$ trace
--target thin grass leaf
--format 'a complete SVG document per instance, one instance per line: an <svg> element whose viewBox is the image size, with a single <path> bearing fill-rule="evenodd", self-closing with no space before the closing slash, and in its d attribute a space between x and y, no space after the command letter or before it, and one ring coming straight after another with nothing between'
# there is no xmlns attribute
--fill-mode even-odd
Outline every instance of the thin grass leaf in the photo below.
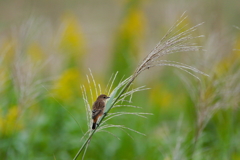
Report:
<svg viewBox="0 0 240 160"><path fill-rule="evenodd" d="M116 72L111 83L108 93L108 96L110 94L113 84L118 74L118 72Z"/></svg>
<svg viewBox="0 0 240 160"><path fill-rule="evenodd" d="M102 85L98 84L99 90L100 95L102 93L101 86Z"/></svg>
<svg viewBox="0 0 240 160"><path fill-rule="evenodd" d="M92 79L94 85L96 96L96 97L101 94L98 93L98 89L94 78L90 68L89 69L90 75Z"/></svg>
<svg viewBox="0 0 240 160"><path fill-rule="evenodd" d="M135 115L143 118L147 118L148 117L142 115L154 115L151 113L137 112L116 112L114 113L109 113L108 116L109 114L108 118L105 118L107 119L103 121L102 124L106 123L107 121L113 118L124 115Z"/></svg>
<svg viewBox="0 0 240 160"><path fill-rule="evenodd" d="M120 128L129 130L139 134L142 135L147 136L145 134L130 128L126 127L122 125L114 125L109 124L99 127L99 131L100 130L108 128L114 128L112 127L116 128Z"/></svg>
<svg viewBox="0 0 240 160"><path fill-rule="evenodd" d="M85 155L87 150L90 143L90 142L89 140L84 150L83 157L82 155L82 160L84 160Z"/></svg>
<svg viewBox="0 0 240 160"><path fill-rule="evenodd" d="M127 97L126 93L125 95L123 94L119 97L123 97L122 100L125 100ZM125 93L128 92L130 92L128 91L132 89L130 89L133 84L130 84ZM121 103L122 105L124 101L121 101ZM119 100L115 103L117 104L119 101ZM131 98L129 101L131 102Z"/></svg>
<svg viewBox="0 0 240 160"><path fill-rule="evenodd" d="M142 107L131 105L124 105L120 104L122 105L114 105L113 108L119 108L124 107L137 108L142 108Z"/></svg>
<svg viewBox="0 0 240 160"><path fill-rule="evenodd" d="M142 86L132 89L129 91L128 91L121 95L121 97L125 97L131 95L133 93L141 91L151 89L149 88L145 88L145 84L144 86Z"/></svg>
<svg viewBox="0 0 240 160"><path fill-rule="evenodd" d="M82 89L82 93L85 107L87 117L88 127L90 130L91 126L91 115L92 111L91 113L90 103L89 105L88 100L86 95L86 91L84 86L82 86L81 89Z"/></svg>
<svg viewBox="0 0 240 160"><path fill-rule="evenodd" d="M97 132L105 132L110 134L119 140L121 140L119 137L112 133L108 131L104 130L97 130Z"/></svg>
<svg viewBox="0 0 240 160"><path fill-rule="evenodd" d="M88 76L89 75L86 75L89 87L91 97L92 103L94 102L92 89L90 80Z"/></svg>
<svg viewBox="0 0 240 160"><path fill-rule="evenodd" d="M111 89L108 89L110 83L114 74L112 73L108 81L107 85L105 89L105 94L106 92L108 96L109 94L109 90Z"/></svg>
<svg viewBox="0 0 240 160"><path fill-rule="evenodd" d="M81 138L79 142L83 142L82 141L91 131L91 129L87 130L87 131Z"/></svg>
<svg viewBox="0 0 240 160"><path fill-rule="evenodd" d="M122 128L119 128L126 133L133 141L134 139L127 131Z"/></svg>

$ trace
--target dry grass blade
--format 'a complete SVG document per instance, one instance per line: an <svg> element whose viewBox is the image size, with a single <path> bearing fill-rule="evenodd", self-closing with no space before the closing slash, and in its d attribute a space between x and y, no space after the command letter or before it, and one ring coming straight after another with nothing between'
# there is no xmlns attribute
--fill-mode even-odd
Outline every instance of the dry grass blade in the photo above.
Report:
<svg viewBox="0 0 240 160"><path fill-rule="evenodd" d="M100 128L97 130L102 130L108 128L120 128L129 130L139 134L142 135L147 136L145 134L130 128L126 127L122 125L114 125L109 124L99 127Z"/></svg>
<svg viewBox="0 0 240 160"><path fill-rule="evenodd" d="M138 108L142 108L142 107L131 105L114 105L113 108L125 107Z"/></svg>
<svg viewBox="0 0 240 160"><path fill-rule="evenodd" d="M133 136L130 135L125 129L121 128L120 129L124 132L133 140L134 140Z"/></svg>
<svg viewBox="0 0 240 160"><path fill-rule="evenodd" d="M18 101L19 107L22 108L22 112L23 111L37 102L35 101L41 94L41 93L37 91L41 89L39 88L42 88L42 84L43 84L49 81L49 79L39 79L38 75L42 70L46 63L33 63L31 59L20 57L17 56L15 61L13 65L13 72L12 76L13 78L14 86L18 94Z"/></svg>
<svg viewBox="0 0 240 160"><path fill-rule="evenodd" d="M102 124L103 124L109 120L116 117L124 115L135 115L143 118L147 118L148 117L142 115L154 115L152 113L148 113L138 112L116 112L114 113L110 113L108 114L109 116L107 119L102 122Z"/></svg>
<svg viewBox="0 0 240 160"><path fill-rule="evenodd" d="M92 102L91 100L92 104L94 102L93 95L92 86L88 75L86 75L88 83L89 89L91 96L91 98Z"/></svg>
<svg viewBox="0 0 240 160"><path fill-rule="evenodd" d="M110 134L119 140L121 140L119 137L112 133L108 131L104 130L99 130L96 132L105 132Z"/></svg>
<svg viewBox="0 0 240 160"><path fill-rule="evenodd" d="M233 27L239 30L240 30L240 27L234 25Z"/></svg>
<svg viewBox="0 0 240 160"><path fill-rule="evenodd" d="M91 108L87 98L86 91L85 87L83 86L81 86L82 93L85 107L86 111L88 126L90 130L91 128L91 115L92 111L91 113Z"/></svg>
<svg viewBox="0 0 240 160"><path fill-rule="evenodd" d="M111 91L113 84L118 74L118 72L116 72L111 83L107 94L109 95Z"/></svg>
<svg viewBox="0 0 240 160"><path fill-rule="evenodd" d="M184 17L175 25L172 27L157 45L146 57L136 70L135 69L134 77L138 76L141 72L152 67L159 66L159 62L161 63L161 61L156 61L162 56L165 55L179 52L198 51L200 50L201 46L194 45L196 44L194 43L190 43L189 40L199 38L204 36L200 35L202 36L193 36L192 33L196 30L198 26L202 25L204 23L201 23L195 26L190 28L185 31L181 32L181 30L177 30L177 31L173 33L174 29L176 29L177 26L182 23L182 21L187 17ZM182 65L178 65L174 67L180 68L179 67L183 68L185 66L186 68L186 65ZM200 73L202 72L197 72Z"/></svg>
<svg viewBox="0 0 240 160"><path fill-rule="evenodd" d="M109 95L109 88L108 90L109 86L109 85L111 81L114 74L111 74L110 78L109 79L106 87L104 91L106 91L104 92L108 94L106 95Z"/></svg>
<svg viewBox="0 0 240 160"><path fill-rule="evenodd" d="M141 87L136 88L128 91L121 95L121 99L120 99L117 101L116 102L117 105L118 103L126 101L125 99L129 96L130 96L130 100L127 102L131 103L131 98L133 94L133 93L142 91L150 89L151 88L145 88L145 86L141 86Z"/></svg>
<svg viewBox="0 0 240 160"><path fill-rule="evenodd" d="M91 71L91 69L89 69L90 74L92 81L94 85L96 96L97 97L99 95L97 86L93 75Z"/></svg>
<svg viewBox="0 0 240 160"><path fill-rule="evenodd" d="M141 86L139 87L126 92L120 96L122 97L126 97L131 95L136 92L142 91L150 89L151 88L145 88L145 86Z"/></svg>

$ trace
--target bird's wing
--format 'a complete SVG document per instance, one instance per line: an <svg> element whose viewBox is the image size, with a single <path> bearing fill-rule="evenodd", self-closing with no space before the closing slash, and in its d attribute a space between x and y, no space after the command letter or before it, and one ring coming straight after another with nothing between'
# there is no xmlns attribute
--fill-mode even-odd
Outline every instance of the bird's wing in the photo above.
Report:
<svg viewBox="0 0 240 160"><path fill-rule="evenodd" d="M93 110L97 110L102 109L105 107L105 103L102 101L96 101L93 106Z"/></svg>
<svg viewBox="0 0 240 160"><path fill-rule="evenodd" d="M94 118L102 112L103 112L104 106L105 108L105 103L101 101L96 101L93 106L92 114L92 118Z"/></svg>
<svg viewBox="0 0 240 160"><path fill-rule="evenodd" d="M102 109L98 109L100 110L93 110L92 113L92 119L93 119L99 114L102 112Z"/></svg>

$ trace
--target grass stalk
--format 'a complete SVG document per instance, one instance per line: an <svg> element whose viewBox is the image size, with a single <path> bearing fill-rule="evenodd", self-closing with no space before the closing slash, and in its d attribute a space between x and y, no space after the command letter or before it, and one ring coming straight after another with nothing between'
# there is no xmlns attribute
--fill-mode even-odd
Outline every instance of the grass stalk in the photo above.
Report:
<svg viewBox="0 0 240 160"><path fill-rule="evenodd" d="M115 105L117 103L124 100L129 95L131 99L133 93L140 90L138 89L127 91L135 79L145 70L158 66L170 66L178 68L192 75L194 74L190 72L198 73L203 75L207 75L206 74L191 66L182 63L171 61L161 60L157 60L162 56L174 53L181 52L194 51L198 51L201 47L189 42L189 40L192 40L196 38L203 37L201 36L193 36L192 34L201 23L184 31L180 31L183 29L176 29L182 23L186 16L182 16L178 22L172 27L170 29L157 45L145 58L136 69L132 75L123 81L119 83L117 87L112 91L110 95L108 94L111 98L107 101L105 109L105 113L103 115L99 120L96 129L91 131L90 127L90 134L81 147L74 158L76 160L85 147L89 144L92 137L102 123L105 118L109 112ZM112 87L112 86L117 74L115 74L113 78L112 82L109 88L109 93ZM94 88L96 89L96 84L94 81ZM194 77L199 78L195 74ZM92 90L90 90L91 94L92 96ZM127 128L131 131L133 129ZM93 78L92 73L91 76ZM88 80L89 82L89 77Z"/></svg>

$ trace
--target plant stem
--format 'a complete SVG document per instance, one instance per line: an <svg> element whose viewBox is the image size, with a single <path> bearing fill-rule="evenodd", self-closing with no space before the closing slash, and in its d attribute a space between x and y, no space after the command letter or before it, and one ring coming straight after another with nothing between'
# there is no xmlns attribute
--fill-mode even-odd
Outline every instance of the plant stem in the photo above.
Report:
<svg viewBox="0 0 240 160"><path fill-rule="evenodd" d="M85 147L92 137L96 131L98 127L99 126L100 126L101 123L104 118L105 118L107 114L111 109L117 101L121 96L127 89L134 80L136 77L132 77L131 79L124 87L120 92L115 100L111 105L108 110L107 109L104 115L103 113L103 115L99 121L99 123L98 123L99 125L98 125L97 125L95 130L92 130L92 131L89 136L79 150L75 156L73 160L76 160Z"/></svg>
<svg viewBox="0 0 240 160"><path fill-rule="evenodd" d="M196 125L196 129L195 133L194 142L192 150L191 159L192 160L196 149L199 138L203 130L203 128L204 122L202 121L200 122L198 122L200 123Z"/></svg>

